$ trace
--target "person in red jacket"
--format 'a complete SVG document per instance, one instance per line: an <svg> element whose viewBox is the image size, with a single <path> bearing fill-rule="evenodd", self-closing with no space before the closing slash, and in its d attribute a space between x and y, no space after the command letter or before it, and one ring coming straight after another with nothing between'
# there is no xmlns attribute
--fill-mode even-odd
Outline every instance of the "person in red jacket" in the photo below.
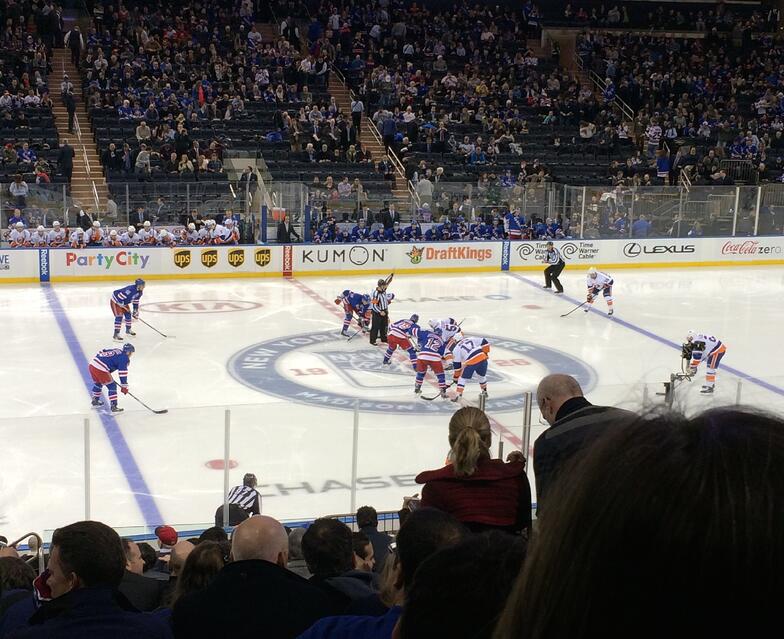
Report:
<svg viewBox="0 0 784 639"><path fill-rule="evenodd" d="M531 526L531 489L525 470L525 460L519 452L510 454L507 462L490 458L491 428L487 415L477 408L468 406L455 412L449 423L450 463L440 469L422 472L416 478L417 484L423 484L421 507L433 507L449 513L473 531L501 530L517 534L527 534Z"/></svg>

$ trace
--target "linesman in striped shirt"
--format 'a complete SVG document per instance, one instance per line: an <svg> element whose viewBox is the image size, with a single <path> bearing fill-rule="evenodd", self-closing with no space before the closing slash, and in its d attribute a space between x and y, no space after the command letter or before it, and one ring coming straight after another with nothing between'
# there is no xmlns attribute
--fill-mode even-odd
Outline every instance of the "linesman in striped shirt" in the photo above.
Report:
<svg viewBox="0 0 784 639"><path fill-rule="evenodd" d="M385 293L389 282L384 279L379 279L376 288L371 295L371 307L372 315L369 341L371 345L376 345L379 335L382 343L387 343L387 333L389 321L388 308L393 295Z"/></svg>
<svg viewBox="0 0 784 639"><path fill-rule="evenodd" d="M563 293L563 288L558 277L566 265L559 251L554 246L553 241L548 241L546 245L546 253L544 261L548 266L544 271L545 281L544 289L551 289L553 283L556 288L555 294L559 294Z"/></svg>
<svg viewBox="0 0 784 639"><path fill-rule="evenodd" d="M236 505L244 511L249 517L255 515L261 514L261 497L256 489L257 483L257 479L255 475L251 473L246 473L243 478L243 485L234 487L229 491L228 498L228 503Z"/></svg>

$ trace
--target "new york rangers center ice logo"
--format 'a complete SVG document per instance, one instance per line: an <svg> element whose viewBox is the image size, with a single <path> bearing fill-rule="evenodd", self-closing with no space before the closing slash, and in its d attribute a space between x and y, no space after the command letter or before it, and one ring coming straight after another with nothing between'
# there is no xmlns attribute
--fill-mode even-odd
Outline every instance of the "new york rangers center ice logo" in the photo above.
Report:
<svg viewBox="0 0 784 639"><path fill-rule="evenodd" d="M356 400L361 411L391 414L417 414L452 413L456 408L454 403L442 400L424 401L413 395L414 375L406 358L394 361L392 367L382 366L383 351L369 346L366 341L348 342L334 330L281 337L252 345L235 354L228 363L228 371L239 382L253 389L288 401L325 408L353 410ZM523 409L523 391L533 390L544 375L554 372L573 374L586 392L595 385L596 374L590 366L563 352L536 344L498 336L486 336L492 348L488 379L490 396L485 407L489 413L514 412ZM465 397L470 401L476 401L470 386Z"/></svg>

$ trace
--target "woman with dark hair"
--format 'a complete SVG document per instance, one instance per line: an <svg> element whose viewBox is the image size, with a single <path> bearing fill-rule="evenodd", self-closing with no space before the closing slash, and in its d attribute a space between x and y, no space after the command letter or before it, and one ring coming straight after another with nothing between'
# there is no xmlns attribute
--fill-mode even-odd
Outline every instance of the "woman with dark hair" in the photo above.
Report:
<svg viewBox="0 0 784 639"><path fill-rule="evenodd" d="M531 525L531 489L525 470L525 460L520 452L510 454L506 463L498 459L490 459L491 429L488 417L478 408L467 406L455 412L450 421L448 438L450 446L449 463L440 469L420 473L416 478L416 483L423 484L421 507L433 507L449 513L473 531L500 530L516 534L527 532Z"/></svg>
<svg viewBox="0 0 784 639"><path fill-rule="evenodd" d="M179 598L192 592L203 590L224 567L228 552L227 544L210 541L202 541L190 552L178 577L174 591L167 606L172 609Z"/></svg>
<svg viewBox="0 0 784 639"><path fill-rule="evenodd" d="M716 409L689 419L677 414L639 420L598 440L589 453L554 483L551 499L558 506L543 513L525 566L510 597L494 638L498 639L586 639L590 637L650 639L665 637L709 637L713 639L766 636L779 624L784 587L784 423L779 417L733 409Z"/></svg>

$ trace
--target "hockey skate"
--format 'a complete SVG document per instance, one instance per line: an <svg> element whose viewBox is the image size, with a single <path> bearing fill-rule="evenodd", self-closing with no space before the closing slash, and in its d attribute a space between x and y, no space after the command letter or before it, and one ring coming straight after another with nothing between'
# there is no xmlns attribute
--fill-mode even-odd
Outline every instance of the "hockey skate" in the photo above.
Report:
<svg viewBox="0 0 784 639"><path fill-rule="evenodd" d="M113 336L113 339L116 341L123 341L123 339L120 335L119 332L115 332Z"/></svg>
<svg viewBox="0 0 784 639"><path fill-rule="evenodd" d="M447 399L446 389L444 388L443 387L440 391L440 397L443 399Z"/></svg>
<svg viewBox="0 0 784 639"><path fill-rule="evenodd" d="M714 392L714 387L712 386L703 386L700 392L700 393L705 394L713 394Z"/></svg>
<svg viewBox="0 0 784 639"><path fill-rule="evenodd" d="M614 313L614 309L610 309L609 311L608 309L608 316L612 316Z"/></svg>
<svg viewBox="0 0 784 639"><path fill-rule="evenodd" d="M102 399L98 397L94 397L92 400L91 405L94 406L102 406L105 404L104 403Z"/></svg>
<svg viewBox="0 0 784 639"><path fill-rule="evenodd" d="M111 411L112 413L116 413L123 412L124 409L119 407L115 404L112 404L111 407Z"/></svg>
<svg viewBox="0 0 784 639"><path fill-rule="evenodd" d="M341 331L341 335L345 337L349 337L349 334L346 328Z"/></svg>
<svg viewBox="0 0 784 639"><path fill-rule="evenodd" d="M485 398L485 399L488 398L488 393L486 389L480 392L480 397Z"/></svg>
<svg viewBox="0 0 784 639"><path fill-rule="evenodd" d="M415 386L414 391L415 395L417 395L421 394L421 387L419 386Z"/></svg>
<svg viewBox="0 0 784 639"><path fill-rule="evenodd" d="M388 359L384 358L382 362L382 365L386 366L390 366L391 365L391 361Z"/></svg>
<svg viewBox="0 0 784 639"><path fill-rule="evenodd" d="M455 403L459 402L462 396L462 394L456 394L455 396L451 398L451 401Z"/></svg>
<svg viewBox="0 0 784 639"><path fill-rule="evenodd" d="M590 307L586 307L583 309L585 313L588 313L590 309Z"/></svg>
<svg viewBox="0 0 784 639"><path fill-rule="evenodd" d="M136 336L136 333L130 329L126 329L125 333L127 334L125 335Z"/></svg>

